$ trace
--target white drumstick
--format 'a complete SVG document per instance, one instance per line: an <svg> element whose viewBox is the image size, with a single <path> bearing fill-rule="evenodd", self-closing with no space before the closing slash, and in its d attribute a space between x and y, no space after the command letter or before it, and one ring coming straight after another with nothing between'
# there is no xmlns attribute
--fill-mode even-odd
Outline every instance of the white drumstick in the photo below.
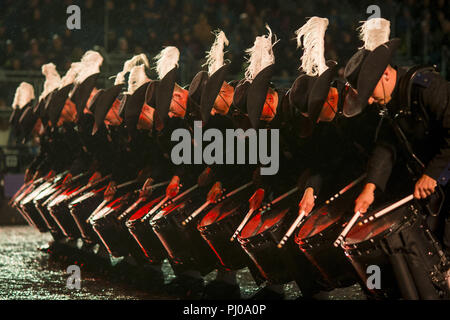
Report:
<svg viewBox="0 0 450 320"><path fill-rule="evenodd" d="M253 208L249 210L243 220L234 233L230 240L232 242L242 230L243 229L245 225L248 221L255 210Z"/></svg>
<svg viewBox="0 0 450 320"><path fill-rule="evenodd" d="M298 191L298 187L296 187L283 194L271 202L270 203L269 205L272 206L284 199L288 197L290 195Z"/></svg>
<svg viewBox="0 0 450 320"><path fill-rule="evenodd" d="M245 184L240 187L237 188L225 195L225 198L231 197L233 195L243 190L253 184L253 182L248 182L250 183Z"/></svg>
<svg viewBox="0 0 450 320"><path fill-rule="evenodd" d="M166 196L154 207L145 215L143 217L141 220L142 221L144 221L145 217L149 215L151 215L155 213L169 198L170 197Z"/></svg>
<svg viewBox="0 0 450 320"><path fill-rule="evenodd" d="M339 236L334 243L334 246L337 247L340 245L347 235L350 230L356 222L360 215L360 211L357 211L353 216Z"/></svg>
<svg viewBox="0 0 450 320"><path fill-rule="evenodd" d="M195 211L187 218L183 221L182 225L186 225L192 220L206 208L209 204L214 203L210 201L207 201L199 208ZM241 191L253 184L253 182L249 182L249 183L243 185L233 190L227 194L225 195L220 199L219 200L221 201L228 198Z"/></svg>
<svg viewBox="0 0 450 320"><path fill-rule="evenodd" d="M379 211L373 215L364 220L363 223L364 224L368 223L368 222L381 217L386 214L392 211L406 203L410 201L414 198L413 194L412 194L408 196L383 209Z"/></svg>
<svg viewBox="0 0 450 320"><path fill-rule="evenodd" d="M278 245L278 248L282 248L287 241L291 236L295 230L295 229L299 227L302 221L306 214L306 213L303 209L300 213L300 214L291 226Z"/></svg>
<svg viewBox="0 0 450 320"><path fill-rule="evenodd" d="M182 222L183 227L184 226L186 225L192 220L206 208L212 203L211 201L207 201L200 207L195 211L187 218Z"/></svg>
<svg viewBox="0 0 450 320"><path fill-rule="evenodd" d="M190 188L186 190L182 193L177 196L171 200L171 202L175 202L180 199L187 194L194 190L198 188L198 184L196 184Z"/></svg>
<svg viewBox="0 0 450 320"><path fill-rule="evenodd" d="M144 198L140 197L142 198L137 199L130 207L121 214L118 218L119 221L126 217L129 213L136 209L139 204L144 201Z"/></svg>
<svg viewBox="0 0 450 320"><path fill-rule="evenodd" d="M94 211L89 217L86 221L88 224L89 222L97 213L98 212L108 203L108 200L103 200L103 201Z"/></svg>

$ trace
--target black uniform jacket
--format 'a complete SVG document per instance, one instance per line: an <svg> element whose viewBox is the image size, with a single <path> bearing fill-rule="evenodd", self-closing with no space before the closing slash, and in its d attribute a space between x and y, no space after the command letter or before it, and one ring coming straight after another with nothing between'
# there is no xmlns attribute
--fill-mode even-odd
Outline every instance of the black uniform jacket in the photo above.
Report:
<svg viewBox="0 0 450 320"><path fill-rule="evenodd" d="M392 99L387 105L388 116L381 120L377 137L377 143L369 161L367 182L374 183L381 191L385 189L396 160L401 159L411 168L410 172L417 178L425 174L438 181L442 184L446 184L448 178L443 174L450 163L450 84L436 73L428 72L420 73L414 77L409 98L399 87L406 81L410 81L405 68L398 68L396 86L392 94ZM399 136L396 124L403 133L412 148L408 152L406 144ZM423 167L416 161L412 160L411 152L423 163ZM411 102L408 109L408 98Z"/></svg>

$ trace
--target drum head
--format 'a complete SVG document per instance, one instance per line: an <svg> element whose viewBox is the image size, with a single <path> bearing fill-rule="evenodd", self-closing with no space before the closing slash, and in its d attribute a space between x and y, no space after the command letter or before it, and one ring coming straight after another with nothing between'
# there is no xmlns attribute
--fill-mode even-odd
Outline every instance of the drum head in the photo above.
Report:
<svg viewBox="0 0 450 320"><path fill-rule="evenodd" d="M313 212L303 225L300 230L297 236L298 239L302 239L309 238L323 231L331 225L339 221L342 216L343 212L338 210L333 210L333 206L326 205Z"/></svg>
<svg viewBox="0 0 450 320"><path fill-rule="evenodd" d="M260 234L282 221L285 216L289 210L289 208L278 208L262 214L259 212L246 224L241 233L240 238L249 238L256 235Z"/></svg>
<svg viewBox="0 0 450 320"><path fill-rule="evenodd" d="M157 204L164 198L164 195L161 196L153 200L146 204L135 212L129 219L128 221L134 221L140 219L144 216Z"/></svg>
<svg viewBox="0 0 450 320"><path fill-rule="evenodd" d="M222 220L238 211L242 204L235 200L230 198L218 204L211 209L203 218L199 224L199 227L204 227L212 224Z"/></svg>
<svg viewBox="0 0 450 320"><path fill-rule="evenodd" d="M151 220L154 221L155 221L160 219L170 214L171 213L175 212L179 209L186 207L187 203L186 201L180 201L182 202L174 203L173 203L162 209L160 209L160 210L156 216Z"/></svg>
<svg viewBox="0 0 450 320"><path fill-rule="evenodd" d="M356 224L350 231L346 238L346 244L351 245L363 242L385 233L390 229L394 230L399 227L404 217L408 217L409 215L408 204L394 211L387 214L380 218L367 223L368 224Z"/></svg>

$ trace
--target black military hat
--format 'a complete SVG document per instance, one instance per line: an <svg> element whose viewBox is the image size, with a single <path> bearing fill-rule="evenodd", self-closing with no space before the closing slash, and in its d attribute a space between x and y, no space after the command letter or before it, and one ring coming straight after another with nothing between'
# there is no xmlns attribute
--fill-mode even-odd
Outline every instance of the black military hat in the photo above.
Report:
<svg viewBox="0 0 450 320"><path fill-rule="evenodd" d="M145 102L150 106L154 108L155 108L156 104L156 91L159 85L160 81L158 80L151 80L148 86L147 87L145 98Z"/></svg>
<svg viewBox="0 0 450 320"><path fill-rule="evenodd" d="M308 113L308 100L309 94L312 88L314 83L317 79L317 77L306 75L308 74L302 74L296 78L289 91L289 104L291 109L290 114L294 117L302 113Z"/></svg>
<svg viewBox="0 0 450 320"><path fill-rule="evenodd" d="M65 105L65 103L68 98L69 93L72 88L72 84L69 84L53 92L47 105L47 108L49 119L52 124L52 125L56 126L62 111Z"/></svg>
<svg viewBox="0 0 450 320"><path fill-rule="evenodd" d="M248 89L250 85L250 82L245 79L243 79L237 83L235 87L235 91L233 97L233 105L240 113L247 114L247 99Z"/></svg>
<svg viewBox="0 0 450 320"><path fill-rule="evenodd" d="M18 121L18 125L20 129L16 132L18 141L19 140L26 141L28 140L35 125L39 118L37 114L34 111L30 104L26 106L22 109L24 110L20 117Z"/></svg>
<svg viewBox="0 0 450 320"><path fill-rule="evenodd" d="M125 84L119 84L107 89L101 89L89 109L93 112L96 126L99 130L104 124L104 120L108 112L117 98L121 92Z"/></svg>
<svg viewBox="0 0 450 320"><path fill-rule="evenodd" d="M130 132L136 131L138 120L139 120L139 116L142 110L143 104L144 106L148 86L150 85L150 82L146 82L136 89L133 94L128 96L126 103L124 107L124 121L126 126Z"/></svg>
<svg viewBox="0 0 450 320"><path fill-rule="evenodd" d="M327 61L328 68L315 80L308 97L308 116L313 126L316 124L328 95L331 86L333 81L336 76L337 72L337 62L333 61Z"/></svg>
<svg viewBox="0 0 450 320"><path fill-rule="evenodd" d="M206 83L203 91L201 97L201 115L203 121L207 122L210 116L212 108L213 108L215 99L216 99L219 93L223 83L229 71L230 66L229 62L221 67L210 76Z"/></svg>
<svg viewBox="0 0 450 320"><path fill-rule="evenodd" d="M201 109L200 105L203 91L204 91L206 82L208 81L209 76L207 71L201 70L203 71L198 72L193 79L190 84L188 90L187 113L188 114L194 117L194 119L198 119L201 115Z"/></svg>
<svg viewBox="0 0 450 320"><path fill-rule="evenodd" d="M248 116L253 128L258 128L260 120L261 115L267 95L268 90L270 85L270 81L274 71L274 64L271 64L259 72L253 80L248 88L247 99L246 103Z"/></svg>
<svg viewBox="0 0 450 320"><path fill-rule="evenodd" d="M160 80L159 84L156 89L156 104L155 109L160 120L165 123L168 116L169 111L173 93L176 82L177 74L178 67L174 67Z"/></svg>
<svg viewBox="0 0 450 320"><path fill-rule="evenodd" d="M82 83L76 85L73 93L71 97L72 102L76 105L77 113L79 121L83 114L84 109L86 105L92 91L95 88L97 80L100 74L101 73L95 73L86 78Z"/></svg>
<svg viewBox="0 0 450 320"><path fill-rule="evenodd" d="M357 87L358 76L361 69L362 63L363 61L370 51L363 48L361 48L350 58L345 67L344 72L344 77L347 81L353 88Z"/></svg>
<svg viewBox="0 0 450 320"><path fill-rule="evenodd" d="M395 38L379 46L371 52L369 52L363 61L359 72L356 89L358 93L359 101L362 107L366 106L368 100L386 68L391 62L394 54L400 44L400 39Z"/></svg>
<svg viewBox="0 0 450 320"><path fill-rule="evenodd" d="M347 81L356 91L358 95L357 99L358 103L352 103L344 104L343 114L347 116L353 116L359 114L368 103L368 100L372 94L384 71L391 62L393 56L400 43L400 39L393 39L389 40L390 28L390 22L382 18L373 18L364 22L360 29L360 36L364 43L364 47L358 50L348 61L344 71L344 76ZM350 106L353 110L347 110Z"/></svg>

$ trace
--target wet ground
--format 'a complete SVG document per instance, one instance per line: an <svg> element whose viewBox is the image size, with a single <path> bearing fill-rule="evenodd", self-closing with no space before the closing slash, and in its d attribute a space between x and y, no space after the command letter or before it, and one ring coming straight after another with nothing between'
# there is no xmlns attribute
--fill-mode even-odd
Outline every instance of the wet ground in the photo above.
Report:
<svg viewBox="0 0 450 320"><path fill-rule="evenodd" d="M21 300L37 299L50 300L77 300L81 299L104 300L119 300L178 299L178 297L165 295L158 292L154 293L144 290L140 290L128 284L126 278L119 281L112 281L108 275L97 272L86 272L82 269L80 290L68 289L66 285L69 276L66 272L67 267L74 262L71 261L54 258L45 253L37 249L47 243L52 237L48 234L41 234L33 228L28 226L2 226L0 230L0 300L16 299ZM332 291L328 299L339 300L345 299L358 300L364 299L364 295L358 285ZM238 272L238 282L241 288L241 294L244 299L251 296L258 288L253 281L248 270L244 269ZM293 300L301 295L295 283L290 283L285 286L286 299ZM163 266L164 279L166 283L175 278L169 264L166 261ZM211 281L215 276L215 271L205 277L206 282Z"/></svg>

